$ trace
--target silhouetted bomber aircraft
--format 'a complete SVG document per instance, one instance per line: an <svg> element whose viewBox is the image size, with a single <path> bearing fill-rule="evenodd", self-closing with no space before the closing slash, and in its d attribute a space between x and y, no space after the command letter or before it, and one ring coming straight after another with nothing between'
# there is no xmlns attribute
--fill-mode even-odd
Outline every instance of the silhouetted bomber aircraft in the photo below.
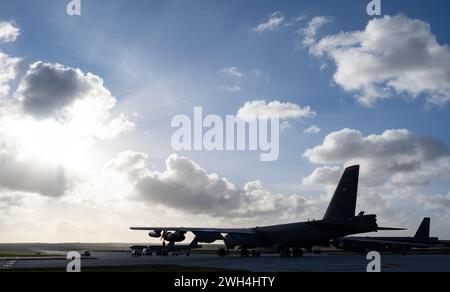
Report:
<svg viewBox="0 0 450 292"><path fill-rule="evenodd" d="M350 235L374 232L381 230L404 230L395 228L383 228L378 226L376 215L366 215L362 212L355 217L360 166L356 165L346 169L341 179L325 214L322 220L262 227L236 229L206 228L162 227L132 227L131 230L141 230L150 231L149 236L155 238L159 237L163 240L169 242L169 246L185 240L187 231L196 235L191 245L194 249L200 243L212 243L221 239L225 242L227 249L240 249L243 257L249 257L249 249L264 248L271 248L278 251L282 257L294 256L303 257L303 249L311 253L314 246L329 246L330 240Z"/></svg>
<svg viewBox="0 0 450 292"><path fill-rule="evenodd" d="M442 241L435 237L430 237L430 228L431 218L424 218L417 232L414 237L346 237L332 240L331 244L335 247L339 249L358 252L377 251L386 251L406 254L406 252L414 248L423 249L438 247L446 247L450 246L450 241Z"/></svg>

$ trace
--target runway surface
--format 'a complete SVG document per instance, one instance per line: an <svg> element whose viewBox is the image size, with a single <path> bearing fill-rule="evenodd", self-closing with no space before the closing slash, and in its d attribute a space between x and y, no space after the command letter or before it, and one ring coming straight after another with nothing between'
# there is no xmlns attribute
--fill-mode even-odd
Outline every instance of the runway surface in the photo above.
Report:
<svg viewBox="0 0 450 292"><path fill-rule="evenodd" d="M365 272L368 262L363 255L307 255L303 258L281 258L267 255L260 258L250 258L242 259L236 256L221 258L211 255L172 256L166 257L141 257L135 258L126 253L116 252L100 252L93 254L94 259L82 260L82 268L129 266L156 265L172 265L190 267L205 267L235 270L243 270L253 272ZM382 272L450 272L450 255L413 255L409 256L393 255L384 255L382 259ZM26 259L24 260L0 260L0 272L5 270L38 269L60 268L64 270L68 262L63 259L58 260L52 259Z"/></svg>

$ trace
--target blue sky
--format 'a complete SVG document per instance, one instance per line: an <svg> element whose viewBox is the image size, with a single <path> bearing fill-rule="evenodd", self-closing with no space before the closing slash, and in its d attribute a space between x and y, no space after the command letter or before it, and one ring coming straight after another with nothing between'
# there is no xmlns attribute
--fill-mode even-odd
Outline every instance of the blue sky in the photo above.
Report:
<svg viewBox="0 0 450 292"><path fill-rule="evenodd" d="M91 158L99 168L123 151L131 150L149 155L149 169L164 171L166 159L174 152L170 146L170 138L174 130L170 128L170 121L175 114L192 115L194 106L202 106L206 113L222 115L235 114L247 102L255 100L276 101L310 107L318 114L312 118L290 120L292 127L282 133L280 158L277 162L265 163L259 162L259 153L237 152L183 152L178 154L189 157L209 173L216 173L243 189L247 182L259 180L273 193L280 193L286 196L294 194L314 199L323 198L328 191L317 186L305 186L302 180L318 168L325 166L341 167L352 159L339 163L331 161L318 164L303 156L306 150L320 146L328 134L348 128L360 131L363 136L380 135L391 129L406 129L420 137L428 137L449 147L450 143L447 126L450 122L449 105L428 105L424 93L409 102L398 96L409 97L397 92L369 107L358 102L354 94L333 81L337 66L330 58L313 56L302 42L304 37L301 32L315 16L330 16L331 22L322 26L315 36L317 41L326 36L346 32L363 31L372 18L365 13L368 1L356 0L338 1L222 1L88 0L82 1L82 15L77 17L66 16L66 0L12 1L0 0L0 21L10 22L20 29L20 35L15 42L1 43L1 50L11 56L20 56L22 60L17 76L25 75L29 64L39 61L61 64L100 76L105 86L117 100L117 106L110 112L115 115L124 114L135 124L135 128L110 141L99 141L95 148L98 153ZM425 1L384 0L382 10L383 15L403 15L408 19L418 19L427 23L440 45L450 44L448 13L450 2L441 0ZM416 187L412 191L428 196L440 195L444 198L450 192L450 180L446 177L437 177L430 182ZM390 219L413 226L416 222L412 215L421 203L411 204L395 195L388 199L389 205L407 212L400 220L394 214ZM254 28L265 22L276 12L283 16L283 24L272 31L255 32ZM444 219L449 215L446 209L436 210L431 208L419 213L437 213L442 219L438 230L445 230ZM234 66L243 74L241 78L224 77L220 70ZM132 217L129 223L152 224L150 216L143 219ZM313 125L320 127L320 133L304 135L303 131ZM222 89L227 86L239 86L240 90L235 93ZM256 217L243 222L272 221ZM147 202L141 211L152 210L152 203ZM177 210L172 203L160 204L169 209ZM202 219L194 218L192 224L202 224ZM310 216L319 216L322 205ZM52 238L71 239L55 233ZM114 239L113 235L107 234L99 239ZM384 178L395 173L379 174ZM80 234L85 234L82 227L78 226ZM304 219L304 215L299 213L298 219ZM221 224L220 215L215 223ZM393 186L385 186L392 192ZM287 219L295 219L295 213ZM172 213L158 210L166 215ZM21 82L19 77L12 82Z"/></svg>

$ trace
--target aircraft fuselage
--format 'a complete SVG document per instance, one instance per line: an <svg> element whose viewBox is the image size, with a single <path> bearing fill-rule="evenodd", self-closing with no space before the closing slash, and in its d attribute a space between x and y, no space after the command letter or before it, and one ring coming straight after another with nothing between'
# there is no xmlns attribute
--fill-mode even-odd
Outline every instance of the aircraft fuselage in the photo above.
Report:
<svg viewBox="0 0 450 292"><path fill-rule="evenodd" d="M227 246L231 248L237 247L249 249L259 247L275 247L282 246L310 248L316 246L329 245L329 241L334 238L337 238L352 234L356 234L377 231L378 227L376 223L376 217L373 215L360 216L344 221L314 221L262 227L257 227L253 229L255 235L249 234L230 234L225 236L224 240Z"/></svg>

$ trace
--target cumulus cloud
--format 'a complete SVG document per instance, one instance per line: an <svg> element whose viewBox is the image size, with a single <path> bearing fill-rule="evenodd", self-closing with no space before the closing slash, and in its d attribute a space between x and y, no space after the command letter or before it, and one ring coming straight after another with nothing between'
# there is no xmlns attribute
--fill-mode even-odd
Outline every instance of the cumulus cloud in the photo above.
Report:
<svg viewBox="0 0 450 292"><path fill-rule="evenodd" d="M18 97L21 102L26 112L37 117L42 117L47 118L59 114L63 114L64 110L73 105L79 100L91 100L93 104L106 109L112 108L116 102L109 91L103 85L103 79L90 73L85 74L79 69L69 68L59 64L53 64L37 62L29 66L29 70L20 82L17 92Z"/></svg>
<svg viewBox="0 0 450 292"><path fill-rule="evenodd" d="M64 168L60 165L56 164L50 164L45 161L39 161L39 159L31 157L21 157L15 150L0 144L0 186L5 189L24 192L42 194L40 195L51 197L58 197L63 195L69 187L68 182Z"/></svg>
<svg viewBox="0 0 450 292"><path fill-rule="evenodd" d="M112 160L107 163L105 167L105 171L113 170L125 173L130 181L135 182L141 179L150 173L147 169L147 165L148 155L144 153L137 152L129 150L120 153Z"/></svg>
<svg viewBox="0 0 450 292"><path fill-rule="evenodd" d="M327 57L336 63L336 71L333 78L335 82L346 91L355 94L355 98L364 105L371 106L381 99L391 98L395 96L400 96L410 99L415 99L423 96L428 103L443 105L450 101L450 50L448 46L439 44L428 23L417 19L412 19L402 15L371 19L363 31L343 32L325 37L317 41L312 37L307 37L315 34L314 26L310 29L305 29L306 37L304 43L310 47L310 52L317 57Z"/></svg>
<svg viewBox="0 0 450 292"><path fill-rule="evenodd" d="M361 164L364 182L369 185L377 184L385 182L392 185L424 185L436 178L450 178L449 151L445 144L432 138L420 136L403 129L385 131L383 134L364 136L360 131L352 129L343 129L343 130L331 133L324 140L322 144L305 152L304 156L312 163L330 165L342 165Z"/></svg>
<svg viewBox="0 0 450 292"><path fill-rule="evenodd" d="M447 195L443 195L423 196L423 195L419 198L422 203L426 206L433 209L441 209L445 210L446 213L450 214L450 191Z"/></svg>
<svg viewBox="0 0 450 292"><path fill-rule="evenodd" d="M316 17L315 17L308 23L306 27L300 30L299 33L303 35L303 42L302 40L303 45L307 46L311 46L316 43L316 36L319 29L326 24L332 21L332 17L318 16Z"/></svg>
<svg viewBox="0 0 450 292"><path fill-rule="evenodd" d="M303 131L305 135L306 134L317 134L321 132L321 129L316 125L314 125L308 128Z"/></svg>
<svg viewBox="0 0 450 292"><path fill-rule="evenodd" d="M20 59L11 57L4 53L0 51L0 99L5 97L9 94L10 88L9 82L15 79L17 75L17 68L20 61Z"/></svg>
<svg viewBox="0 0 450 292"><path fill-rule="evenodd" d="M381 225L392 226L392 222L397 222L395 226L416 227L414 223L418 216L429 216L425 208L432 209L444 215L450 215L448 196L425 195L419 192L434 180L450 178L450 158L448 149L443 143L437 140L412 133L406 130L388 130L379 135L375 134L365 136L359 131L351 129L344 129L328 135L320 145L306 151L303 156L311 162L320 165L310 175L303 178L302 182L305 187L319 187L324 189L327 200L331 198L344 168L354 164L360 164L361 168L358 201L357 209L377 214ZM411 213L408 207L398 208L398 206L422 206L423 213ZM440 222L435 225L444 226L445 222Z"/></svg>
<svg viewBox="0 0 450 292"><path fill-rule="evenodd" d="M302 107L296 104L291 103L287 102L274 101L268 102L264 100L256 100L245 103L245 105L239 109L237 116L243 120L251 120L261 118L265 118L278 117L283 120L294 119L312 118L318 114L308 106Z"/></svg>
<svg viewBox="0 0 450 292"><path fill-rule="evenodd" d="M253 27L253 32L260 33L271 31L273 31L281 27L285 21L285 19L284 15L280 12L275 12L270 15L267 21L258 25L254 28Z"/></svg>
<svg viewBox="0 0 450 292"><path fill-rule="evenodd" d="M20 29L14 26L12 23L8 22L0 21L0 43L3 42L13 42L17 39L20 34Z"/></svg>
<svg viewBox="0 0 450 292"><path fill-rule="evenodd" d="M239 188L225 178L209 173L194 162L185 157L181 157L175 154L171 155L166 161L166 168L163 172L149 170L146 166L147 154L128 151L121 154L107 165L106 169L126 173L135 186L139 199L149 204L161 205L188 213L223 217L230 216L236 216L244 218L277 214L281 212L301 212L305 207L306 201L298 196L284 196L280 194L275 194L266 189L260 181L247 182L243 188Z"/></svg>
<svg viewBox="0 0 450 292"><path fill-rule="evenodd" d="M11 207L20 206L22 202L22 197L14 195L0 195L0 211L7 210L11 208Z"/></svg>
<svg viewBox="0 0 450 292"><path fill-rule="evenodd" d="M323 166L325 167L319 167L314 170L310 176L303 178L303 185L310 186L322 185L325 186L336 186L342 173L342 167Z"/></svg>
<svg viewBox="0 0 450 292"><path fill-rule="evenodd" d="M104 85L101 78L91 73L85 73L79 69L67 67L60 64L38 62L31 64L26 74L21 79L17 90L11 103L13 107L21 109L24 118L19 117L22 121L27 117L32 117L38 120L45 120L54 121L61 126L65 126L67 131L72 131L72 134L85 139L111 139L123 132L133 130L135 125L123 113L117 117L111 117L111 110L115 107L117 100Z"/></svg>
<svg viewBox="0 0 450 292"><path fill-rule="evenodd" d="M372 188L360 187L357 204L357 212L362 211L369 212L377 215L377 219L379 226L389 226L402 227L407 226L408 222L418 219L416 217L410 218L404 209L399 209L395 204L396 200L395 199L398 194L396 194L397 190L389 190L378 188Z"/></svg>
<svg viewBox="0 0 450 292"><path fill-rule="evenodd" d="M91 73L85 73L80 70L57 64L38 62L31 64L28 71L20 80L16 92L10 93L10 83L18 77L16 68L20 60L0 52L0 113L0 188L25 193L34 193L49 197L59 197L66 194L73 182L68 174L74 164L79 165L84 157L84 151L100 140L113 138L123 132L134 129L134 124L125 116L112 117L111 112L116 104L116 98L104 87L102 78ZM0 41L15 41L20 31L8 23L0 23Z"/></svg>
<svg viewBox="0 0 450 292"><path fill-rule="evenodd" d="M8 94L10 89L9 82L16 78L17 72L17 67L20 60L19 58L13 58L8 55L4 53L0 50L0 99L6 97ZM16 40L20 33L20 30L8 22L0 22L0 43L7 42L11 42Z"/></svg>
<svg viewBox="0 0 450 292"><path fill-rule="evenodd" d="M12 118L21 123L24 118L11 110L10 103L6 102L9 96L10 87L9 83L17 77L17 66L20 61L20 58L13 58L0 51L0 98L4 98L0 104L0 188L10 190L24 192L37 193L46 196L62 196L68 187L68 183L64 169L61 165L46 162L37 157L32 157L21 151L17 140L12 137L28 134L19 131L17 127L11 128ZM13 42L19 36L20 30L8 22L0 22L0 42ZM3 196L0 203L5 208L13 203L17 203L16 196ZM35 148L36 144L26 146Z"/></svg>

